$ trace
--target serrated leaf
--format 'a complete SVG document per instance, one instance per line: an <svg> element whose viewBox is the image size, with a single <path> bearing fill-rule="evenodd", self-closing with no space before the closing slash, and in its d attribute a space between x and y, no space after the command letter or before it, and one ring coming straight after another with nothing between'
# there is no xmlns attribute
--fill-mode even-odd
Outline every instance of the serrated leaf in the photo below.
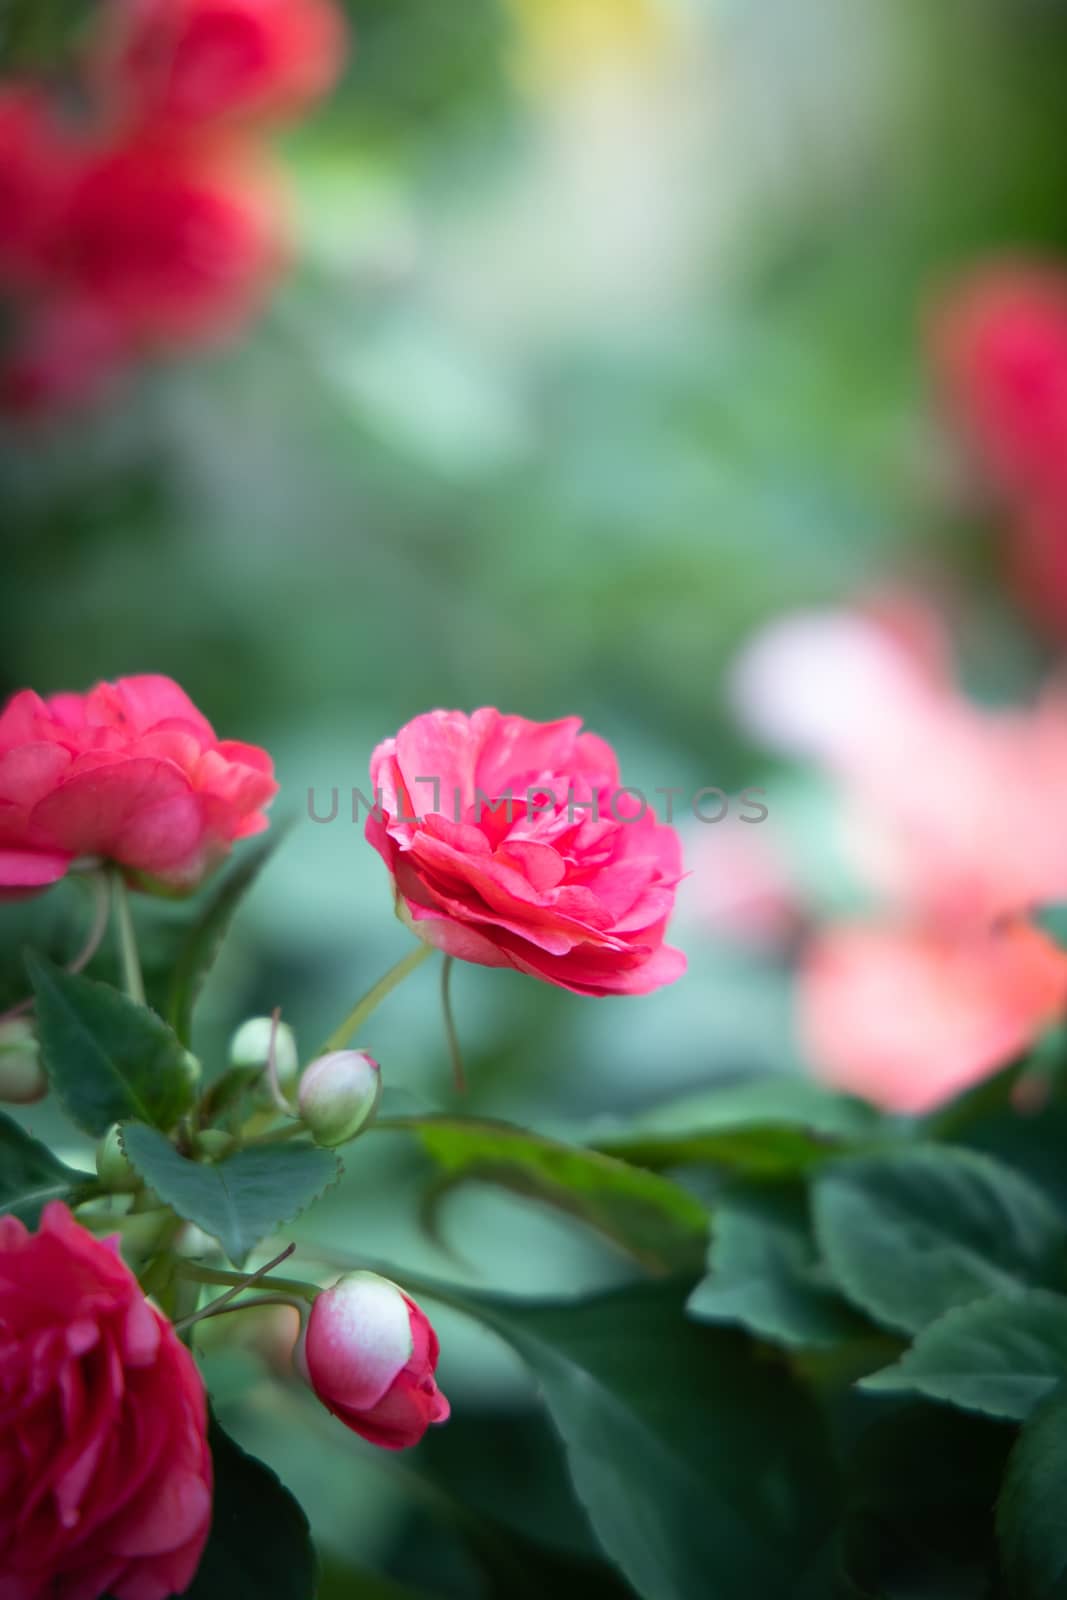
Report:
<svg viewBox="0 0 1067 1600"><path fill-rule="evenodd" d="M1067 1298L1045 1291L1033 1290L1014 1295L994 1296L952 1310L927 1326L899 1362L862 1380L861 1388L881 1392L915 1392L969 1411L1018 1420L1025 1419L1067 1374Z"/></svg>
<svg viewBox="0 0 1067 1600"><path fill-rule="evenodd" d="M685 1288L674 1282L634 1285L585 1301L545 1305L465 1293L449 1296L493 1328L515 1348L539 1381L547 1408L564 1446L574 1486L604 1551L645 1600L687 1600L713 1591L717 1600L742 1600L788 1593L794 1572L811 1560L828 1530L824 1497L829 1472L819 1421L784 1369L759 1358L740 1335L698 1326L684 1318Z"/></svg>
<svg viewBox="0 0 1067 1600"><path fill-rule="evenodd" d="M175 957L166 1004L166 1016L185 1044L190 1042L193 1010L204 983L218 955L233 918L242 901L292 826L290 821L276 825L269 836L246 851L217 887L184 937Z"/></svg>
<svg viewBox="0 0 1067 1600"><path fill-rule="evenodd" d="M1010 1456L998 1507L997 1526L1005 1572L1017 1600L1062 1600L1067 1593L1067 1390L1062 1386L1030 1416Z"/></svg>
<svg viewBox="0 0 1067 1600"><path fill-rule="evenodd" d="M233 1600L242 1595L270 1596L272 1600L314 1600L317 1582L316 1563L306 1515L269 1467L242 1450L212 1418L209 1434L214 1470L213 1518L210 1535L195 1580L185 1592L185 1600Z"/></svg>
<svg viewBox="0 0 1067 1600"><path fill-rule="evenodd" d="M816 1177L813 1194L813 1215L818 1246L840 1288L849 1300L887 1328L914 1333L949 1309L990 1294L1058 1283L1067 1259L1067 1223L1043 1193L1010 1168L967 1149L929 1145L834 1164Z"/></svg>
<svg viewBox="0 0 1067 1600"><path fill-rule="evenodd" d="M793 1186L778 1184L729 1189L716 1200L706 1276L691 1293L686 1310L697 1320L740 1325L762 1338L794 1348L816 1348L836 1345L865 1331L863 1321L834 1289L824 1266L819 1262L807 1217L804 1191Z"/></svg>
<svg viewBox="0 0 1067 1600"><path fill-rule="evenodd" d="M126 1155L142 1178L177 1214L219 1240L227 1256L240 1267L251 1249L278 1225L293 1218L340 1176L341 1166L335 1154L311 1145L282 1144L243 1149L213 1165L188 1160L156 1131L138 1123L125 1123L121 1133Z"/></svg>
<svg viewBox="0 0 1067 1600"><path fill-rule="evenodd" d="M862 1102L832 1094L803 1078L782 1075L728 1084L668 1103L623 1124L599 1122L589 1133L588 1142L597 1149L632 1163L655 1169L708 1162L738 1174L756 1177L776 1177L801 1173L838 1154L869 1145L885 1133L880 1115Z"/></svg>
<svg viewBox="0 0 1067 1600"><path fill-rule="evenodd" d="M411 1133L442 1172L445 1188L473 1180L495 1184L560 1209L588 1224L652 1268L692 1265L702 1257L708 1215L699 1201L672 1181L602 1154L552 1140L507 1123L442 1116L381 1119L377 1126Z"/></svg>
<svg viewBox="0 0 1067 1600"><path fill-rule="evenodd" d="M68 1201L95 1181L93 1175L69 1168L5 1114L0 1114L0 1214L13 1214L30 1227L36 1227L42 1209L51 1199Z"/></svg>
<svg viewBox="0 0 1067 1600"><path fill-rule="evenodd" d="M34 991L42 1057L52 1088L75 1124L97 1138L116 1122L133 1118L163 1129L171 1128L194 1104L195 1077L187 1051L169 1026L155 1012L137 1004L109 986L62 971L32 951L25 957Z"/></svg>

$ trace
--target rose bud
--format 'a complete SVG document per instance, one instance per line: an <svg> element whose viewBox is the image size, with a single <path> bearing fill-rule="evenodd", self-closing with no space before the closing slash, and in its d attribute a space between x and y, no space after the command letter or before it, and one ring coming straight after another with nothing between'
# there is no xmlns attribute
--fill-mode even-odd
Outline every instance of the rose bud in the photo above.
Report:
<svg viewBox="0 0 1067 1600"><path fill-rule="evenodd" d="M388 1449L403 1449L418 1443L429 1425L447 1421L451 1407L437 1388L434 1376L439 1356L439 1342L424 1312L397 1285L373 1273L362 1271L345 1276L315 1299L298 1356L308 1382L327 1409L344 1424L370 1442Z"/></svg>
<svg viewBox="0 0 1067 1600"><path fill-rule="evenodd" d="M300 1116L318 1144L329 1147L338 1146L354 1138L370 1121L377 1109L381 1094L380 1065L363 1051L346 1050L327 1053L310 1064L301 1078L298 1099Z"/></svg>
<svg viewBox="0 0 1067 1600"><path fill-rule="evenodd" d="M107 1191L117 1193L132 1192L141 1187L141 1180L129 1160L122 1146L118 1124L113 1124L98 1143L95 1156L95 1164L100 1183Z"/></svg>
<svg viewBox="0 0 1067 1600"><path fill-rule="evenodd" d="M46 1206L34 1234L11 1215L0 1218L0 1307L4 1368L3 1492L0 1496L0 1593L12 1600L68 1600L159 1600L186 1592L197 1571L209 1532L212 1510L212 1462L206 1436L207 1398L195 1361L166 1318L147 1301L135 1277L119 1255L116 1240L96 1240L59 1201Z"/></svg>
<svg viewBox="0 0 1067 1600"><path fill-rule="evenodd" d="M48 1081L41 1063L39 1046L33 1025L23 1019L15 1019L0 1025L0 1101L17 1104L30 1104L44 1097L48 1089Z"/></svg>
<svg viewBox="0 0 1067 1600"><path fill-rule="evenodd" d="M237 1068L265 1070L268 1064L271 1039L274 1023L271 1017L255 1017L249 1019L238 1028L230 1042L229 1061L231 1066ZM276 1028L274 1049L276 1070L280 1088L285 1094L295 1086L299 1070L299 1059L296 1041L292 1030L287 1024L279 1021Z"/></svg>

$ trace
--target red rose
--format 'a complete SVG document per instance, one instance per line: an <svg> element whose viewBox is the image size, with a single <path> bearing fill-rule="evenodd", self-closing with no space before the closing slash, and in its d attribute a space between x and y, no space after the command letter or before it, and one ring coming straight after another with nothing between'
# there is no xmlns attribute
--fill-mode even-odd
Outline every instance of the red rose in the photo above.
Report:
<svg viewBox="0 0 1067 1600"><path fill-rule="evenodd" d="M180 688L167 677L147 675L99 684L87 694L59 694L46 701L28 689L15 695L0 714L0 894L41 889L63 877L76 856L97 856L176 888L192 887L227 851L231 843L268 826L263 810L277 790L270 756L258 747L217 739L213 729Z"/></svg>
<svg viewBox="0 0 1067 1600"><path fill-rule="evenodd" d="M486 965L512 967L581 994L645 993L674 980L686 969L684 955L663 942L681 871L679 836L634 794L619 790L618 764L610 747L572 718L541 724L486 708L471 715L437 710L417 717L374 751L370 775L385 816L369 818L365 835L386 861L413 928L424 940L459 958Z"/></svg>
<svg viewBox="0 0 1067 1600"><path fill-rule="evenodd" d="M163 1600L186 1589L194 1577L210 1527L212 1467L206 1436L206 1401L197 1367L165 1318L148 1303L112 1241L100 1242L78 1225L64 1205L52 1201L35 1236L10 1215L0 1219L0 1382L4 1427L0 1442L0 1595L6 1600Z"/></svg>
<svg viewBox="0 0 1067 1600"><path fill-rule="evenodd" d="M40 257L74 171L73 147L64 137L53 116L47 95L32 86L0 86L0 281L6 285L32 283L40 268Z"/></svg>
<svg viewBox="0 0 1067 1600"><path fill-rule="evenodd" d="M279 265L281 255L273 188L239 151L192 149L148 142L105 151L85 160L54 229L49 268L62 294L91 302L136 337L162 342L226 332L240 323L256 303Z"/></svg>
<svg viewBox="0 0 1067 1600"><path fill-rule="evenodd" d="M434 1379L440 1349L434 1330L420 1307L391 1282L367 1271L349 1274L314 1300L302 1348L302 1363L315 1394L335 1417L372 1443L388 1449L401 1449L417 1444L430 1425L446 1421L451 1410Z"/></svg>
<svg viewBox="0 0 1067 1600"><path fill-rule="evenodd" d="M111 32L101 70L109 93L139 119L156 127L193 128L234 117L276 117L296 113L326 92L337 76L346 49L342 15L331 0L114 0Z"/></svg>
<svg viewBox="0 0 1067 1600"><path fill-rule="evenodd" d="M1016 495L1065 481L1067 454L1067 273L1038 263L1024 262L987 267L954 291L941 307L933 328L934 360L952 408L961 420L986 469L999 488Z"/></svg>
<svg viewBox="0 0 1067 1600"><path fill-rule="evenodd" d="M129 353L125 331L115 317L89 301L61 300L46 304L29 314L0 366L0 411L22 419L44 416L95 399L121 371Z"/></svg>

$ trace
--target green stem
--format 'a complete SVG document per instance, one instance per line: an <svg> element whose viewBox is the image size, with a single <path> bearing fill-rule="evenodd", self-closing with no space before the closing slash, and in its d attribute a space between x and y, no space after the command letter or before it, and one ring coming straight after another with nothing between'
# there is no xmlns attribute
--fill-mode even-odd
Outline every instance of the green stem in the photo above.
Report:
<svg viewBox="0 0 1067 1600"><path fill-rule="evenodd" d="M115 872L112 879L115 922L124 987L130 999L142 1006L146 1004L146 996L137 945L135 931L126 884L121 872Z"/></svg>
<svg viewBox="0 0 1067 1600"><path fill-rule="evenodd" d="M224 1269L209 1268L183 1260L177 1264L176 1271L179 1276L202 1283L233 1286L233 1294L240 1293L262 1277L274 1263L269 1263L252 1275ZM271 1277L265 1281L272 1290L277 1290L306 1301L313 1301L321 1291L321 1286L298 1280ZM227 1295L212 1304L216 1306L233 1297Z"/></svg>
<svg viewBox="0 0 1067 1600"><path fill-rule="evenodd" d="M384 999L413 971L432 953L432 947L420 942L412 951L392 968L363 996L348 1015L323 1044L319 1053L325 1054L345 1048L356 1032Z"/></svg>
<svg viewBox="0 0 1067 1600"><path fill-rule="evenodd" d="M442 1011L447 1044L452 1067L454 1086L458 1094L465 1094L467 1086L461 1048L452 1010L450 982L454 961L450 955L445 955L441 971L441 991Z"/></svg>
<svg viewBox="0 0 1067 1600"><path fill-rule="evenodd" d="M243 1145L256 1147L280 1143L301 1135L307 1135L308 1130L305 1124L299 1121L292 1121L284 1125L272 1128L260 1135L251 1137L242 1141Z"/></svg>
<svg viewBox="0 0 1067 1600"><path fill-rule="evenodd" d="M200 1321L247 1310L271 1306L284 1306L294 1308L303 1318L308 1310L306 1300L283 1294L265 1294L237 1300L224 1305L225 1296L201 1310L186 1317L173 1325L180 1334Z"/></svg>

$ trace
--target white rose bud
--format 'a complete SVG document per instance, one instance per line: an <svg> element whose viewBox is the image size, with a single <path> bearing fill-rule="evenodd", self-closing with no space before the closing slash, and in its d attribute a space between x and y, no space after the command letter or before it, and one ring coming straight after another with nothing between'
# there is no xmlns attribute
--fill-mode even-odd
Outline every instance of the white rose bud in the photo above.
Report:
<svg viewBox="0 0 1067 1600"><path fill-rule="evenodd" d="M232 1036L229 1053L230 1065L234 1067L266 1070L268 1061L273 1023L271 1017L249 1018ZM299 1059L296 1041L292 1030L285 1022L278 1022L275 1043L275 1060L279 1085L284 1095L295 1088L299 1070Z"/></svg>
<svg viewBox="0 0 1067 1600"><path fill-rule="evenodd" d="M29 1104L41 1099L48 1092L48 1082L40 1058L39 1044L32 1023L22 1019L14 1019L0 1025L0 1101L17 1104Z"/></svg>
<svg viewBox="0 0 1067 1600"><path fill-rule="evenodd" d="M300 1082L298 1101L300 1115L317 1143L327 1147L338 1146L354 1138L372 1119L379 1103L382 1085L379 1064L364 1051L344 1050L325 1054L309 1064Z"/></svg>

